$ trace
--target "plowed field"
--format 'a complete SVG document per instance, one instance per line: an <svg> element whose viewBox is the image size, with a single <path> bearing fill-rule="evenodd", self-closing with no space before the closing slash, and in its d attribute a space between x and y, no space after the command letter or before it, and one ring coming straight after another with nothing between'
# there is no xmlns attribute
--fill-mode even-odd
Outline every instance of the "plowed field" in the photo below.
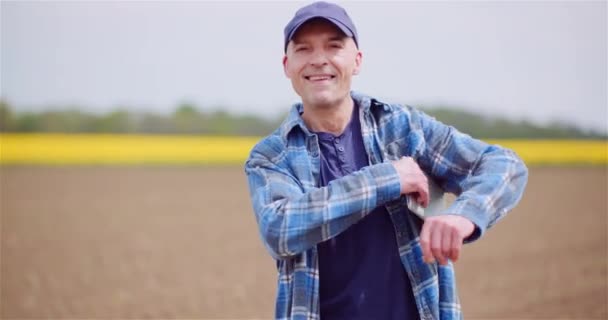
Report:
<svg viewBox="0 0 608 320"><path fill-rule="evenodd" d="M245 175L240 167L9 167L0 167L1 253L1 315L3 319L20 318L88 319L149 318L230 319L271 318L273 313L276 277L274 263L261 244L249 200ZM591 167L535 167L531 169L528 188L520 205L479 241L466 246L457 265L458 281L465 317L471 319L515 319L528 318L565 319L608 318L607 167Z"/></svg>

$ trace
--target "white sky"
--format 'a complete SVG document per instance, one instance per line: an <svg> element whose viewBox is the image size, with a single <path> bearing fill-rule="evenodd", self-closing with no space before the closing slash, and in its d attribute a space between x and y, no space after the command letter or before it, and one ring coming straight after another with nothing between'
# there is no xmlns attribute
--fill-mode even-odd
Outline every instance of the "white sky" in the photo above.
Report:
<svg viewBox="0 0 608 320"><path fill-rule="evenodd" d="M257 2L131 1L73 2L1 1L1 96L19 110L35 110L75 105L102 113L120 106L171 113L179 102L191 102L204 109L222 106L231 111L273 116L285 111L297 98L282 71L283 28L297 9L308 2ZM353 88L388 101L420 105L442 104L492 114L544 123L555 120L608 132L607 73L607 1L551 1L353 2L341 1L358 27L361 49L364 56L362 73L356 78Z"/></svg>

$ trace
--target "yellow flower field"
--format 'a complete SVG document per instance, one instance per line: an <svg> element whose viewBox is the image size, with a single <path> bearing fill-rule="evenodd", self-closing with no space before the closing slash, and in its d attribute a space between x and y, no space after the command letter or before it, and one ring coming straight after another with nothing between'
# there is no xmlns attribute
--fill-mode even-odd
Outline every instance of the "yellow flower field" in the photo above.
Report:
<svg viewBox="0 0 608 320"><path fill-rule="evenodd" d="M513 149L528 164L585 164L608 165L608 140L488 140L487 142L494 144L498 144Z"/></svg>
<svg viewBox="0 0 608 320"><path fill-rule="evenodd" d="M67 134L2 134L0 138L0 164L56 164L60 165L81 164L233 164L242 163L247 156L249 151L258 139L251 138L216 137L194 136L147 135Z"/></svg>
<svg viewBox="0 0 608 320"><path fill-rule="evenodd" d="M242 164L259 138L253 137L235 137L160 135L119 135L97 134L0 134L0 164L8 165L13 164L66 165L93 164ZM490 143L497 144L514 149L529 165L540 164L585 164L608 165L608 141L570 140L489 140Z"/></svg>

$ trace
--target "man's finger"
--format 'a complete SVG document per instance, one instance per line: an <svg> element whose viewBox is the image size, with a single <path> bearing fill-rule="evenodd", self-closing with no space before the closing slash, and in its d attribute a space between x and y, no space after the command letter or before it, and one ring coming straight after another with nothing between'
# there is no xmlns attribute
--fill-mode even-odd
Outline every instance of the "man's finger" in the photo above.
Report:
<svg viewBox="0 0 608 320"><path fill-rule="evenodd" d="M434 259L430 248L430 226L433 222L424 221L422 229L420 235L420 241L422 249L424 262L428 263L432 263Z"/></svg>
<svg viewBox="0 0 608 320"><path fill-rule="evenodd" d="M454 233L451 229L452 228L445 228L444 226L442 233L442 240L441 238L442 246L441 251L446 261L445 261L447 264L447 260L451 258L452 241L452 237L451 234Z"/></svg>
<svg viewBox="0 0 608 320"><path fill-rule="evenodd" d="M460 251L462 247L462 239L458 232L452 232L451 241L451 251L450 256L452 261L455 262L459 259Z"/></svg>
<svg viewBox="0 0 608 320"><path fill-rule="evenodd" d="M442 228L440 224L434 224L432 230L430 230L430 235L431 251L433 255L441 265L445 265L447 263L446 259L443 254L442 245Z"/></svg>
<svg viewBox="0 0 608 320"><path fill-rule="evenodd" d="M417 194L418 192L417 202L421 205L426 208L427 207L429 202L429 198L428 183L421 183L418 187Z"/></svg>

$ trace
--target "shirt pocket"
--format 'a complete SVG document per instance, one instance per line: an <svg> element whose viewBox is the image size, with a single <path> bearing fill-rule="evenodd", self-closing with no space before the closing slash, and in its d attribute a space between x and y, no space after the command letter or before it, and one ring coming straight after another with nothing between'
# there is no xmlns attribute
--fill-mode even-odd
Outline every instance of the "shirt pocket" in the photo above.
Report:
<svg viewBox="0 0 608 320"><path fill-rule="evenodd" d="M416 161L424 148L424 139L421 131L417 130L416 131L412 131L404 137L401 137L387 144L384 151L386 160L397 160L404 156L414 158Z"/></svg>

